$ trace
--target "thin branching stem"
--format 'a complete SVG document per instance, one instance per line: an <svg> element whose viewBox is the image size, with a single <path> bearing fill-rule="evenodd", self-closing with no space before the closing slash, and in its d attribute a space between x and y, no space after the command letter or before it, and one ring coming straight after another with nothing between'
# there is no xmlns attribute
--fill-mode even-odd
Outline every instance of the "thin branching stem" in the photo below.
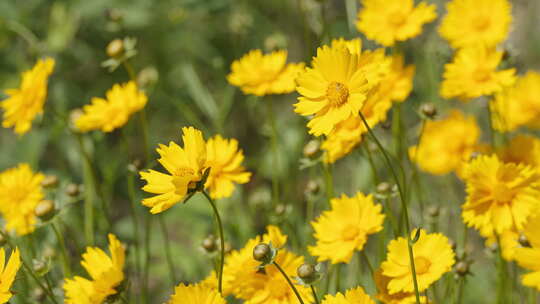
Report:
<svg viewBox="0 0 540 304"><path fill-rule="evenodd" d="M218 289L219 293L222 293L222 289L223 271L225 259L225 246L223 228L222 222L217 208L214 202L211 198L206 191L202 191L203 195L204 195L211 206L214 212L216 218L218 230L220 238L220 262L218 276Z"/></svg>
<svg viewBox="0 0 540 304"><path fill-rule="evenodd" d="M61 249L61 253L64 270L64 276L67 277L71 277L71 270L69 258L67 251L64 238L62 234L57 226L57 222L56 221L52 221L51 226L55 234Z"/></svg>
<svg viewBox="0 0 540 304"><path fill-rule="evenodd" d="M285 271L281 268L277 262L273 261L273 264L279 271L287 281L291 288L295 294L297 298L301 304L304 304L304 302L301 296L296 288Z"/></svg>
<svg viewBox="0 0 540 304"><path fill-rule="evenodd" d="M310 288L311 290L316 304L319 304L319 302L317 294L314 286L312 285L310 285Z"/></svg>

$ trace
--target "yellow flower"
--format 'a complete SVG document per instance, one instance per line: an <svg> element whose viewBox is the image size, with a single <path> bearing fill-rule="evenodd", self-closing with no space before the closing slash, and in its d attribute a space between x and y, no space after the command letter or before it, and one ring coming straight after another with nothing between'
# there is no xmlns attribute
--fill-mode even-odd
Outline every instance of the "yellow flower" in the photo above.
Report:
<svg viewBox="0 0 540 304"><path fill-rule="evenodd" d="M357 115L364 105L367 95L372 88L377 85L381 77L377 58L384 59L381 52L370 52L365 54L353 53L341 43L336 43L332 47L324 46L317 49L317 56L313 58L312 67L299 74L297 81L297 90L302 96L298 98L298 103L294 104L296 112L304 116L315 115L308 123L309 133L318 136L323 134L328 135L335 127L339 123Z"/></svg>
<svg viewBox="0 0 540 304"><path fill-rule="evenodd" d="M321 145L321 149L325 151L323 161L326 163L333 163L351 152L362 140L362 136L366 131L365 127L360 117L358 116L354 116L337 124L333 131L327 136Z"/></svg>
<svg viewBox="0 0 540 304"><path fill-rule="evenodd" d="M441 96L445 98L458 98L463 101L486 95L490 95L501 92L506 87L512 85L515 81L515 69L497 70L497 67L501 61L503 53L492 48L487 48L480 45L461 49L457 53L453 62L445 65L445 69L441 86Z"/></svg>
<svg viewBox="0 0 540 304"><path fill-rule="evenodd" d="M531 247L515 248L515 259L520 266L530 271L532 271L522 276L522 281L523 285L540 290L540 218L536 217L528 222L525 228L525 234Z"/></svg>
<svg viewBox="0 0 540 304"><path fill-rule="evenodd" d="M14 168L8 169L0 173L0 212L6 221L6 229L13 230L19 235L24 235L34 231L37 220L34 211L39 202L45 197L41 186L41 182L44 178L43 174L33 172L28 164L23 163Z"/></svg>
<svg viewBox="0 0 540 304"><path fill-rule="evenodd" d="M150 198L143 199L142 204L151 208L150 212L154 214L162 212L166 210L182 200L187 195L189 191L195 188L197 182L201 181L207 157L206 144L200 131L192 127L182 127L183 135L184 149L171 141L168 146L160 144L157 150L160 156L158 162L167 170L169 174L162 173L154 170L140 171L141 178L148 183L142 189L147 192L158 195Z"/></svg>
<svg viewBox="0 0 540 304"><path fill-rule="evenodd" d="M226 304L226 302L216 289L211 288L205 284L187 285L181 283L175 287L175 293L167 303L168 304Z"/></svg>
<svg viewBox="0 0 540 304"><path fill-rule="evenodd" d="M123 246L113 234L108 234L110 257L98 247L87 247L85 252L82 256L81 264L90 276L91 280L76 275L73 279L65 279L64 290L67 304L99 304L104 302L108 296L118 293L116 289L124 279L123 269L125 261L125 250Z"/></svg>
<svg viewBox="0 0 540 304"><path fill-rule="evenodd" d="M354 197L350 198L343 194L340 198L335 198L331 200L331 210L323 212L319 218L311 223L315 231L316 245L308 247L309 252L314 256L318 257L319 262L328 260L333 264L342 262L349 263L354 252L362 250L367 240L368 235L373 234L382 230L385 215L381 213L382 206L374 203L372 195L366 196L359 191Z"/></svg>
<svg viewBox="0 0 540 304"><path fill-rule="evenodd" d="M368 39L374 40L380 44L386 46L392 46L398 41L404 41L414 37L421 33L423 25L432 21L437 17L435 5L429 5L425 2L421 2L414 8L414 0L361 0L363 7L359 12L358 17L357 27L359 31L365 34Z"/></svg>
<svg viewBox="0 0 540 304"><path fill-rule="evenodd" d="M522 164L504 163L495 155L489 156L483 155L469 162L464 168L463 179L466 184L467 199L462 208L462 216L464 221L469 227L473 227L479 230L481 234L485 236L494 233L500 234L504 231L510 229L522 230L527 218L540 208L540 176L534 168Z"/></svg>
<svg viewBox="0 0 540 304"><path fill-rule="evenodd" d="M79 131L84 132L95 130L100 130L104 132L110 132L126 124L130 116L143 108L147 102L147 97L144 92L138 90L137 85L132 81L121 85L115 84L106 94L106 99L96 97L92 99L91 104L83 107L84 114L78 117L74 122L75 126Z"/></svg>
<svg viewBox="0 0 540 304"><path fill-rule="evenodd" d="M234 183L243 184L249 181L251 173L245 171L245 169L241 164L244 158L242 150L238 149L238 141L234 139L223 139L219 134L214 137L209 139L206 145L207 155L206 166L211 168L205 187L209 189L211 197L217 199L231 196L234 190Z"/></svg>
<svg viewBox="0 0 540 304"><path fill-rule="evenodd" d="M347 290L345 294L339 292L335 295L326 295L324 299L322 300L321 304L376 304L365 292L362 287L357 287L352 289Z"/></svg>
<svg viewBox="0 0 540 304"><path fill-rule="evenodd" d="M514 86L508 88L494 97L490 104L492 111L492 116L493 126L495 129L503 132L508 131L512 131L522 126L526 126L535 129L540 129L540 73L533 71L529 71L526 75L519 77Z"/></svg>
<svg viewBox="0 0 540 304"><path fill-rule="evenodd" d="M266 234L250 239L242 249L233 251L227 256L223 273L223 296L232 295L239 299L243 299L245 304L283 304L296 303L297 299L294 293L281 273L272 265L266 266L264 273L259 272L257 267L260 263L253 258L253 248L258 244L262 242L267 243L271 242L273 247L280 248L285 245L287 238L276 226L268 226ZM296 270L300 265L304 263L304 258L293 253L282 247L278 252L275 260L283 269L289 277L296 276ZM297 285L298 291L306 303L311 303L313 298L309 287ZM203 283L209 286L215 288L217 287L217 279L214 271Z"/></svg>
<svg viewBox="0 0 540 304"><path fill-rule="evenodd" d="M379 268L374 274L374 279L376 287L378 292L375 298L381 302L385 304L415 304L416 302L415 294L412 292L399 292L392 294L389 293L387 286L391 278L383 275L383 271ZM421 303L425 303L425 297L421 297Z"/></svg>
<svg viewBox="0 0 540 304"><path fill-rule="evenodd" d="M513 138L510 141L502 150L498 152L498 155L503 162L508 163L512 163L528 165L533 167L538 170L540 167L540 139L534 136L530 135L518 135Z"/></svg>
<svg viewBox="0 0 540 304"><path fill-rule="evenodd" d="M283 50L275 51L270 54L265 55L258 49L249 52L240 59L233 62L231 66L231 72L227 77L228 82L233 85L241 88L244 94L251 94L261 96L272 94L285 94L294 91L295 87L295 79L299 72L304 69L304 63L286 64L287 56L287 51Z"/></svg>
<svg viewBox="0 0 540 304"><path fill-rule="evenodd" d="M0 304L7 303L12 296L10 289L15 279L17 273L21 265L20 253L17 247L14 251L13 250L6 266L5 264L5 252L4 248L0 248Z"/></svg>
<svg viewBox="0 0 540 304"><path fill-rule="evenodd" d="M479 44L483 44L489 46L494 46L506 39L509 32L512 19L510 3L506 0L454 0L447 3L447 14L442 21L439 31L442 37L449 41L452 47L457 48L467 47Z"/></svg>
<svg viewBox="0 0 540 304"><path fill-rule="evenodd" d="M47 94L47 88L48 78L54 69L55 61L51 58L46 58L38 61L31 70L23 72L22 77L22 82L19 89L8 89L4 92L10 97L0 102L0 107L5 111L2 126L6 128L14 127L15 134L23 134L30 130L32 122L37 115L43 113L43 108Z"/></svg>
<svg viewBox="0 0 540 304"><path fill-rule="evenodd" d="M376 92L380 97L378 98L387 98L394 102L402 102L406 100L413 88L413 80L415 72L415 65L409 65L405 66L403 55L394 55L391 59L391 64L389 72L381 82Z"/></svg>
<svg viewBox="0 0 540 304"><path fill-rule="evenodd" d="M427 234L425 230L420 229L420 236L417 242L413 243L414 262L419 291L422 292L441 277L445 273L451 270L452 265L455 263L455 255L447 237L440 233L435 233ZM383 271L383 275L390 278L387 287L390 295L402 292L413 292L414 290L411 268L406 238L400 237L390 242L388 248L387 259L380 265ZM411 236L415 235L417 231L412 231Z"/></svg>
<svg viewBox="0 0 540 304"><path fill-rule="evenodd" d="M480 136L480 130L473 116L466 116L461 112L457 110L452 110L448 116L444 119L436 121L427 121L420 139L420 146L413 146L409 148L409 156L412 161L416 162L421 169L432 174L441 175L460 170L464 161L467 161L478 146L477 142Z"/></svg>

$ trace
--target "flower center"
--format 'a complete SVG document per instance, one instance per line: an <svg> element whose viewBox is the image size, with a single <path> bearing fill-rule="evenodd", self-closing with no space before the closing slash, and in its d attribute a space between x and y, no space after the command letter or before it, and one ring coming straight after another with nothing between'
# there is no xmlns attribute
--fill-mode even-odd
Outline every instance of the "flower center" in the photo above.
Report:
<svg viewBox="0 0 540 304"><path fill-rule="evenodd" d="M490 24L490 19L488 18L480 18L474 22L474 28L478 31L485 31L489 28Z"/></svg>
<svg viewBox="0 0 540 304"><path fill-rule="evenodd" d="M491 70L486 68L480 68L476 70L475 75L474 77L477 82L486 82L490 80L491 78Z"/></svg>
<svg viewBox="0 0 540 304"><path fill-rule="evenodd" d="M343 229L342 234L343 239L347 241L351 241L355 239L357 237L359 233L359 229L357 226L353 225L348 225Z"/></svg>
<svg viewBox="0 0 540 304"><path fill-rule="evenodd" d="M339 82L332 82L328 85L326 94L332 106L340 106L344 104L347 100L349 95L349 91L345 85Z"/></svg>
<svg viewBox="0 0 540 304"><path fill-rule="evenodd" d="M504 184L502 183L498 183L493 189L492 194L495 201L501 203L507 203L512 201L514 194L512 190Z"/></svg>
<svg viewBox="0 0 540 304"><path fill-rule="evenodd" d="M406 20L406 15L401 12L395 12L391 14L389 20L391 25L392 25L395 27L399 27L405 24L407 19Z"/></svg>
<svg viewBox="0 0 540 304"><path fill-rule="evenodd" d="M423 257L416 257L414 260L415 266L415 270L417 274L422 274L427 273L431 265L431 262L427 259Z"/></svg>

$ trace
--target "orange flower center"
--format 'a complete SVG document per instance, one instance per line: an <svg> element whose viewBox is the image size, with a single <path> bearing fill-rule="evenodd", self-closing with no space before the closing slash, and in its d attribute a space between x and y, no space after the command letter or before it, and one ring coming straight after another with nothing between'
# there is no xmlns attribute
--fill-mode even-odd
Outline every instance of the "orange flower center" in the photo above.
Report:
<svg viewBox="0 0 540 304"><path fill-rule="evenodd" d="M492 193L494 200L500 203L507 203L513 201L514 191L502 183L499 183L493 188Z"/></svg>
<svg viewBox="0 0 540 304"><path fill-rule="evenodd" d="M477 82L488 82L491 78L491 69L485 68L480 68L476 70L475 75L474 77Z"/></svg>
<svg viewBox="0 0 540 304"><path fill-rule="evenodd" d="M480 18L474 22L474 28L478 31L485 31L489 28L490 24L491 23L489 18Z"/></svg>
<svg viewBox="0 0 540 304"><path fill-rule="evenodd" d="M359 232L360 232L358 227L354 225L348 225L343 229L342 234L343 239L347 241L351 241L355 239L359 234Z"/></svg>
<svg viewBox="0 0 540 304"><path fill-rule="evenodd" d="M414 261L415 265L415 269L417 274L422 274L427 273L431 265L431 262L427 259L423 257L415 257Z"/></svg>
<svg viewBox="0 0 540 304"><path fill-rule="evenodd" d="M329 101L330 101L331 105L337 107L343 105L347 100L349 95L349 91L347 87L343 84L339 82L332 82L328 85L326 94Z"/></svg>
<svg viewBox="0 0 540 304"><path fill-rule="evenodd" d="M405 24L407 19L407 16L401 12L395 12L391 14L389 20L390 24L395 27L399 27Z"/></svg>

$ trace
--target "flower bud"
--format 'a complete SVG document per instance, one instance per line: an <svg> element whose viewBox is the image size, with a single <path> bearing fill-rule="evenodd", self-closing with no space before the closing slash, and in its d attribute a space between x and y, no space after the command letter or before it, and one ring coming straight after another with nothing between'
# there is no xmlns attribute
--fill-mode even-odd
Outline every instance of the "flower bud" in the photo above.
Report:
<svg viewBox="0 0 540 304"><path fill-rule="evenodd" d="M36 287L36 288L32 290L32 298L39 303L43 302L45 300L46 294L42 288L38 287Z"/></svg>
<svg viewBox="0 0 540 304"><path fill-rule="evenodd" d="M136 173L142 169L143 168L143 164L141 160L139 159L134 159L127 167L128 171L135 173Z"/></svg>
<svg viewBox="0 0 540 304"><path fill-rule="evenodd" d="M308 158L314 158L320 150L320 142L317 140L310 140L304 147L303 151L303 155Z"/></svg>
<svg viewBox="0 0 540 304"><path fill-rule="evenodd" d="M387 182L381 182L383 183L379 183L376 188L376 191L381 194L385 194L389 192L391 189L391 185Z"/></svg>
<svg viewBox="0 0 540 304"><path fill-rule="evenodd" d="M212 235L207 236L202 242L202 246L205 251L209 253L215 252L217 248L216 241L215 237Z"/></svg>
<svg viewBox="0 0 540 304"><path fill-rule="evenodd" d="M80 188L79 185L72 183L71 183L66 186L65 192L68 196L73 197L78 196L80 192Z"/></svg>
<svg viewBox="0 0 540 304"><path fill-rule="evenodd" d="M70 110L69 117L69 124L70 128L78 132L79 130L74 126L76 126L76 122L84 113L82 109L78 108L71 111Z"/></svg>
<svg viewBox="0 0 540 304"><path fill-rule="evenodd" d="M315 268L312 264L304 263L297 268L297 273L298 277L302 279L303 281L307 282L311 281L316 278L316 273Z"/></svg>
<svg viewBox="0 0 540 304"><path fill-rule="evenodd" d="M224 250L225 254L227 254L231 252L232 250L232 246L229 244L231 243L225 242L224 246Z"/></svg>
<svg viewBox="0 0 540 304"><path fill-rule="evenodd" d="M464 261L461 261L457 263L455 267L456 273L461 276L464 276L468 274L469 272L469 265L468 263Z"/></svg>
<svg viewBox="0 0 540 304"><path fill-rule="evenodd" d="M320 187L319 183L315 180L309 180L306 185L305 188L305 193L308 194L315 195L319 192L320 188Z"/></svg>
<svg viewBox="0 0 540 304"><path fill-rule="evenodd" d="M41 185L42 187L49 188L53 188L57 186L59 181L57 176L53 175L48 175L42 180Z"/></svg>
<svg viewBox="0 0 540 304"><path fill-rule="evenodd" d="M42 255L44 259L54 259L56 255L56 252L54 248L50 246L48 246L44 248L42 252Z"/></svg>
<svg viewBox="0 0 540 304"><path fill-rule="evenodd" d="M437 115L437 109L433 103L425 103L421 105L420 110L422 114L423 115L427 118L432 119Z"/></svg>
<svg viewBox="0 0 540 304"><path fill-rule="evenodd" d="M120 22L123 18L124 14L121 10L114 8L110 8L112 9L107 9L105 12L106 18L113 22Z"/></svg>
<svg viewBox="0 0 540 304"><path fill-rule="evenodd" d="M253 258L258 261L260 262L264 262L268 261L271 257L271 249L269 245L264 243L259 243L261 244L256 245L253 250Z"/></svg>
<svg viewBox="0 0 540 304"><path fill-rule="evenodd" d="M38 274L42 274L47 271L48 266L46 262L42 260L41 260L36 259L32 260L33 267L33 271Z"/></svg>
<svg viewBox="0 0 540 304"><path fill-rule="evenodd" d="M428 215L432 217L438 217L440 213L440 209L439 206L433 205L427 209L427 211Z"/></svg>
<svg viewBox="0 0 540 304"><path fill-rule="evenodd" d="M531 247L531 246L527 238L524 234L520 234L518 240L518 241L522 247Z"/></svg>
<svg viewBox="0 0 540 304"><path fill-rule="evenodd" d="M41 200L35 208L34 212L37 217L44 221L51 219L54 216L55 212L55 207L54 203L50 200Z"/></svg>
<svg viewBox="0 0 540 304"><path fill-rule="evenodd" d="M123 40L119 39L114 39L107 45L106 52L109 57L111 57L116 58L121 56L124 52L125 51L124 44Z"/></svg>
<svg viewBox="0 0 540 304"><path fill-rule="evenodd" d="M150 67L146 67L144 68L138 73L137 78L137 85L142 88L150 86L156 83L159 79L159 74L156 68L151 66Z"/></svg>
<svg viewBox="0 0 540 304"><path fill-rule="evenodd" d="M274 209L274 210L277 216L278 215L283 215L286 211L287 209L285 205L283 204L277 204L275 208Z"/></svg>

